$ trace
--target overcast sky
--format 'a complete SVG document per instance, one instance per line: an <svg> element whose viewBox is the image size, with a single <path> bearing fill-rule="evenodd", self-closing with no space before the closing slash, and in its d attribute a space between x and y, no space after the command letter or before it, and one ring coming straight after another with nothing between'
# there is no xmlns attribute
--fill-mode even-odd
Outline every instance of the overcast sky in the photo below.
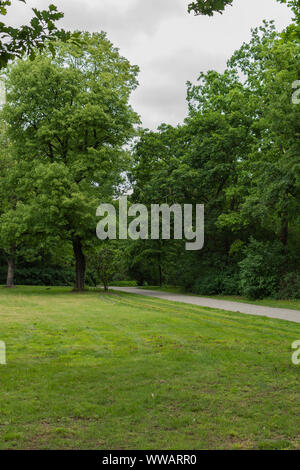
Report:
<svg viewBox="0 0 300 470"><path fill-rule="evenodd" d="M195 16L187 13L188 0L27 0L27 7L18 2L10 8L9 21L15 25L27 23L31 16L30 7L46 8L51 3L55 3L66 16L61 22L63 28L70 30L106 31L110 40L119 48L122 54L141 69L139 78L140 86L131 99L134 108L140 114L144 127L155 128L162 122L176 124L182 121L186 115L186 80L195 82L200 72L212 69L222 72L230 55L245 41L249 40L251 28L259 26L263 19L274 19L279 30L289 23L291 16L288 8L271 0L234 0L234 7L228 7L224 15L216 15L212 18Z"/></svg>

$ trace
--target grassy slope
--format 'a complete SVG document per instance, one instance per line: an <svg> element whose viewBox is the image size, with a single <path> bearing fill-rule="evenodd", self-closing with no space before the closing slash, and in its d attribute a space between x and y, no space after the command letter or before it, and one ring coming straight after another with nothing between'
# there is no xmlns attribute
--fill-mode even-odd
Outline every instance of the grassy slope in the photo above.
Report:
<svg viewBox="0 0 300 470"><path fill-rule="evenodd" d="M231 301L240 302L272 307L293 309L300 310L300 299L290 300L276 300L268 298L263 300L251 301L245 297L237 296L225 296L219 295L221 296L201 296L199 297L213 298L219 300L226 300ZM148 286L144 287L141 287L141 289L156 290L166 292L183 294L192 295L196 295L185 291L183 288L179 287L166 286L160 287L154 286Z"/></svg>
<svg viewBox="0 0 300 470"><path fill-rule="evenodd" d="M0 339L7 344L7 366L0 366L0 448L156 449L251 448L300 448L300 368L291 364L291 343L300 338L299 325L282 321L249 316L123 294L101 294L94 292L75 294L63 288L19 288L12 290L0 289Z"/></svg>

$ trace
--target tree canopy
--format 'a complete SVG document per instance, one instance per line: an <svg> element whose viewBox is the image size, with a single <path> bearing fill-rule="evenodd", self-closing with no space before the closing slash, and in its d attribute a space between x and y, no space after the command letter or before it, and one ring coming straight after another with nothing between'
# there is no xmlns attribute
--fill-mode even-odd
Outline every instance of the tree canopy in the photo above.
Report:
<svg viewBox="0 0 300 470"><path fill-rule="evenodd" d="M252 40L233 54L224 73L220 74L213 70L200 74L197 84L188 83L189 114L183 125L176 127L161 125L157 132L143 131L136 145L134 155L133 181L134 187L133 200L143 201L148 204L152 201L163 203L196 204L200 201L205 204L205 248L199 253L186 253L177 241L172 241L166 246L155 246L149 242L142 250L140 241L131 250L136 260L133 273L138 281L152 282L153 273L143 261L150 255L156 266L156 282L159 282L159 266L161 266L163 282L179 283L193 292L206 295L221 294L241 294L255 298L271 295L300 295L299 257L300 247L300 215L299 140L297 130L300 108L292 102L293 83L298 79L299 45L296 41L282 41L273 24L266 23L252 32ZM296 293L291 294L292 284Z"/></svg>

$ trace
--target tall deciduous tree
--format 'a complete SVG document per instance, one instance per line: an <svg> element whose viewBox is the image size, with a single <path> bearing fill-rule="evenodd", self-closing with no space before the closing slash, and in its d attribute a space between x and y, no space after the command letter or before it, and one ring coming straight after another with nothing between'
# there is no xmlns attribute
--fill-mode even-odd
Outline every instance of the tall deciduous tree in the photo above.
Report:
<svg viewBox="0 0 300 470"><path fill-rule="evenodd" d="M135 147L133 177L133 200L140 202L157 202L205 204L205 248L200 252L187 254L179 244L178 251L174 252L176 279L184 285L198 293L207 295L220 294L272 295L279 291L281 279L298 279L299 252L300 202L299 118L300 106L292 102L293 84L299 77L299 44L295 41L283 41L281 35L275 32L274 25L265 22L262 27L254 30L251 41L234 54L224 74L213 71L201 74L196 85L188 84L189 115L184 124L176 129L163 125L155 132L143 131ZM149 263L143 263L148 256L154 266L157 253L163 254L163 260L169 260L174 243L164 246L164 251L158 251L152 246L139 242L132 246L129 271L138 280L145 280Z"/></svg>
<svg viewBox="0 0 300 470"><path fill-rule="evenodd" d="M90 35L86 33L82 35L83 44L81 48L68 44L60 44L57 50L55 59L47 55L37 57L35 61L21 61L14 66L9 73L7 83L7 102L3 112L9 127L9 134L18 158L36 163L31 178L36 191L35 202L40 224L55 232L72 243L76 265L76 289L83 290L86 266L85 247L94 240L96 223L95 215L97 207L101 201L107 202L116 192L128 159L128 154L123 147L134 134L134 124L139 122L138 117L129 104L130 93L136 88L138 68L130 64L107 39L104 33Z"/></svg>

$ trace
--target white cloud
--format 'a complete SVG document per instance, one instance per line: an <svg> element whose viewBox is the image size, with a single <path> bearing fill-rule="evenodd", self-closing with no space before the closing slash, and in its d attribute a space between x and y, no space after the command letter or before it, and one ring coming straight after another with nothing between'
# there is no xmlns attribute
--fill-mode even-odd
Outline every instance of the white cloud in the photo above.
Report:
<svg viewBox="0 0 300 470"><path fill-rule="evenodd" d="M281 29L288 24L290 17L289 9L273 0L234 0L234 6L227 9L224 15L217 15L212 18L204 17L196 17L187 13L187 0L53 0L60 10L65 12L65 17L61 23L64 28L94 31L106 31L110 39L132 63L141 66L140 87L133 95L132 102L136 110L141 114L144 126L152 128L164 121L176 124L184 119L186 112L186 80L195 81L200 71L211 69L223 70L229 57L242 43L250 38L250 29L261 24L263 19L275 19L277 27ZM27 7L21 4L13 6L8 19L16 25L26 22L31 18L30 7L46 8L50 2L49 0L28 0Z"/></svg>

